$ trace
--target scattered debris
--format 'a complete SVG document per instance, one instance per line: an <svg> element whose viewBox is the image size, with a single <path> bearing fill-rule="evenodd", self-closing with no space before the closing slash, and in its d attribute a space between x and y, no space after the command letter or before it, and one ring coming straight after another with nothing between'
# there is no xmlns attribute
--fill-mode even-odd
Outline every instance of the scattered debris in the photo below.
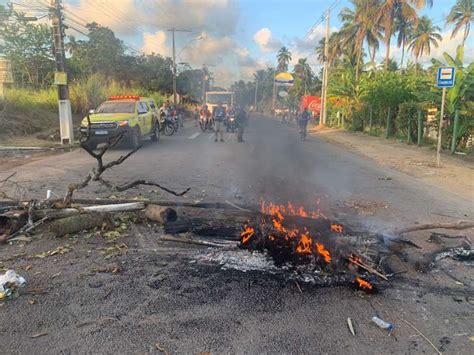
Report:
<svg viewBox="0 0 474 355"><path fill-rule="evenodd" d="M30 338L37 338L45 336L49 334L48 332L41 332L43 333L38 333L30 336Z"/></svg>
<svg viewBox="0 0 474 355"><path fill-rule="evenodd" d="M167 223L176 221L178 216L176 210L169 207L165 207L151 204L146 207L144 213L145 217L150 220L157 222L163 225Z"/></svg>
<svg viewBox="0 0 474 355"><path fill-rule="evenodd" d="M108 229L112 228L113 224L110 218L107 214L101 213L93 214L80 214L80 215L63 218L56 220L49 224L48 230L55 236L58 237L62 237L66 235L76 233L85 230L94 229L92 228L100 227L103 229Z"/></svg>
<svg viewBox="0 0 474 355"><path fill-rule="evenodd" d="M355 332L352 322L351 318L347 318L347 323L350 331L353 336L357 335L355 333Z"/></svg>
<svg viewBox="0 0 474 355"><path fill-rule="evenodd" d="M0 300L8 298L14 298L18 296L18 289L26 284L26 280L22 277L17 274L14 270L7 270L4 275L0 275Z"/></svg>
<svg viewBox="0 0 474 355"><path fill-rule="evenodd" d="M191 238L176 237L169 235L164 235L160 237L160 240L165 241L177 242L182 243L193 244L211 247L222 247L231 245L233 246L237 246L237 242L212 242Z"/></svg>
<svg viewBox="0 0 474 355"><path fill-rule="evenodd" d="M374 323L379 327L383 329L388 330L390 334L394 329L396 327L391 323L385 321L376 316L373 316L371 320Z"/></svg>
<svg viewBox="0 0 474 355"><path fill-rule="evenodd" d="M470 221L465 221L461 220L455 223L438 223L418 225L410 227L399 229L395 232L398 234L402 234L411 232L415 231L435 229L448 229L461 230L465 229L474 228L474 222Z"/></svg>
<svg viewBox="0 0 474 355"><path fill-rule="evenodd" d="M52 256L59 254L62 255L70 252L73 249L68 245L70 244L64 244L66 245L59 246L56 248L36 255L34 256L41 259Z"/></svg>
<svg viewBox="0 0 474 355"><path fill-rule="evenodd" d="M160 343L161 342L157 342L155 345L155 348L159 351L165 354L166 355L168 355L168 352L164 349Z"/></svg>
<svg viewBox="0 0 474 355"><path fill-rule="evenodd" d="M436 352L437 354L442 355L442 352L434 345L432 341L431 341L418 329L411 323L408 321L402 318L399 318L413 329L427 341L433 348Z"/></svg>

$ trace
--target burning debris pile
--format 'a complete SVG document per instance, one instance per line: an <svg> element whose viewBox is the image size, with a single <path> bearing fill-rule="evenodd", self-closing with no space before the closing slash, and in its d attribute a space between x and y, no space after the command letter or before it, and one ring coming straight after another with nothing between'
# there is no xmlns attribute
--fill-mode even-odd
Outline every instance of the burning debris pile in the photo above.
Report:
<svg viewBox="0 0 474 355"><path fill-rule="evenodd" d="M246 223L241 234L241 247L250 251L265 252L272 258L276 266L282 267L294 271L308 281L331 285L335 283L353 284L366 291L375 291L375 276L387 280L386 276L375 268L380 258L377 252L371 251L371 255L377 259L373 260L367 255L369 250L357 250L347 237L349 232L340 224L330 220L320 211L308 211L301 207L296 207L290 202L286 205L261 202L260 217L255 223Z"/></svg>

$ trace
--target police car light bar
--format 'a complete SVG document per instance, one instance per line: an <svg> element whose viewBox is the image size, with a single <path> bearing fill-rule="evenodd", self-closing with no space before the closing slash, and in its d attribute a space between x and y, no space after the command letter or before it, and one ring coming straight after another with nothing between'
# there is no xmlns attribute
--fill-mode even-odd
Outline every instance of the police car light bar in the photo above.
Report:
<svg viewBox="0 0 474 355"><path fill-rule="evenodd" d="M115 96L111 96L110 95L109 100L119 100L130 99L138 101L140 98L140 96L134 95L119 95Z"/></svg>

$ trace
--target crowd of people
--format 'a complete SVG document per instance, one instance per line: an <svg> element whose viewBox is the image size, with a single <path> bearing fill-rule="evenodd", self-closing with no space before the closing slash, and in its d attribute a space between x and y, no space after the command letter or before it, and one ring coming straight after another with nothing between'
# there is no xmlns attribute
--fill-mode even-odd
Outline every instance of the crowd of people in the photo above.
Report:
<svg viewBox="0 0 474 355"><path fill-rule="evenodd" d="M237 138L238 142L244 142L243 137L244 129L248 122L248 115L245 109L239 106L234 107L229 104L226 108L221 101L211 112L206 104L200 105L196 104L192 112L192 116L196 127L198 127L203 117L211 125L214 131L214 142L224 142L224 128L228 123L229 116L235 117L235 119L237 130ZM297 124L299 129L300 137L305 140L308 123L311 120L312 114L308 107L304 107L296 114ZM180 107L175 107L167 100L160 109L160 110L166 114L177 115L181 128L183 125L182 118L184 115L184 110ZM287 120L285 114L282 119L285 123Z"/></svg>

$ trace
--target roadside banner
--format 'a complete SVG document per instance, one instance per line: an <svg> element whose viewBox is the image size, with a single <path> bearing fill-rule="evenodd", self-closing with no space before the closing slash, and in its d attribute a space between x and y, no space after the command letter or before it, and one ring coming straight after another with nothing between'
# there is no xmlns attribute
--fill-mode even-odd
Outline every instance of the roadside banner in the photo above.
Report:
<svg viewBox="0 0 474 355"><path fill-rule="evenodd" d="M321 109L321 98L318 96L312 96L306 95L301 97L300 108L301 109L307 107L313 114L317 115L320 113Z"/></svg>
<svg viewBox="0 0 474 355"><path fill-rule="evenodd" d="M294 80L293 76L289 73L282 72L282 73L277 74L274 79L275 85L280 86L293 86L294 84Z"/></svg>

